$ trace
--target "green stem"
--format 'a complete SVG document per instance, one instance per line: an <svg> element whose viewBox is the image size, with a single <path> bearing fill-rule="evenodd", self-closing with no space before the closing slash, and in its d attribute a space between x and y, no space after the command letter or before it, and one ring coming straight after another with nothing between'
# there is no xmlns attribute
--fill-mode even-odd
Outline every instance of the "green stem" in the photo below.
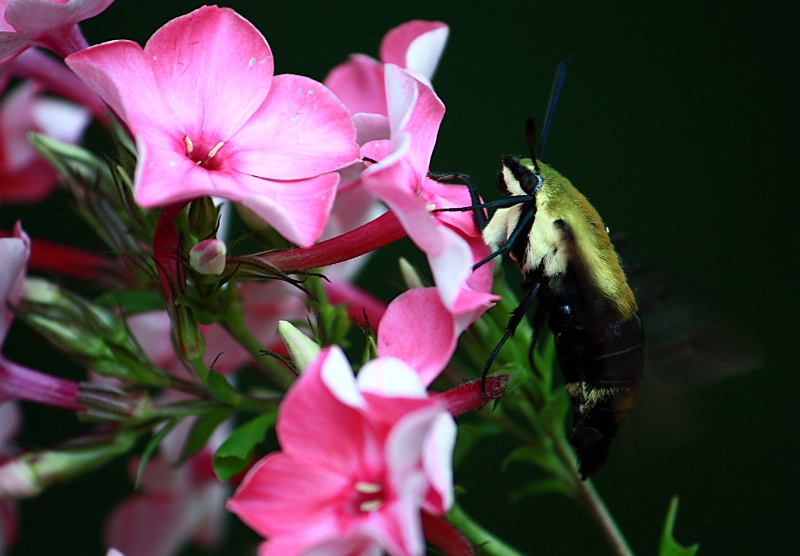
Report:
<svg viewBox="0 0 800 556"><path fill-rule="evenodd" d="M288 371L273 358L265 356L261 351L265 348L261 343L250 331L244 322L244 313L240 305L233 303L220 323L225 329L250 355L256 363L274 384L285 391L294 381L292 374Z"/></svg>
<svg viewBox="0 0 800 556"><path fill-rule="evenodd" d="M611 514L602 498L590 480L580 481L574 471L575 480L571 486L575 497L586 509L592 518L598 525L611 546L615 554L619 556L633 556L633 552L624 535ZM566 462L572 462L574 458L572 451L563 439L556 439L555 448L560 458Z"/></svg>
<svg viewBox="0 0 800 556"><path fill-rule="evenodd" d="M498 556L522 556L522 553L511 547L487 531L479 525L456 504L448 514L448 519L475 545L480 547L480 553Z"/></svg>

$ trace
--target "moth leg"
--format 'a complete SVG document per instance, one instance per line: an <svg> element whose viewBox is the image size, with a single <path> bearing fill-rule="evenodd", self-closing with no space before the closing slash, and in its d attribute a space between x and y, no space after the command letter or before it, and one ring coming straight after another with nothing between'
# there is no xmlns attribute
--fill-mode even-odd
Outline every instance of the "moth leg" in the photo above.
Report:
<svg viewBox="0 0 800 556"><path fill-rule="evenodd" d="M470 175L462 173L452 172L430 172L426 175L435 181L444 182L455 180L463 181L466 185L469 191L471 202L471 206L458 210L472 210L475 224L478 231L483 232L488 222L486 210L482 203L476 186Z"/></svg>
<svg viewBox="0 0 800 556"><path fill-rule="evenodd" d="M482 391L485 396L485 382L490 368L494 360L499 353L506 341L511 337L538 295L540 288L540 283L533 284L531 289L526 295L518 306L513 311L505 332L503 336L491 353L485 365L482 375Z"/></svg>

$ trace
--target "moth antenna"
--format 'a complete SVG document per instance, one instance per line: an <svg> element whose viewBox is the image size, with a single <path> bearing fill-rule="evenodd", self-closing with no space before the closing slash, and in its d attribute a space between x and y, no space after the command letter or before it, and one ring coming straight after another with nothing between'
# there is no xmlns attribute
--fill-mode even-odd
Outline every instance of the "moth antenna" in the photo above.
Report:
<svg viewBox="0 0 800 556"><path fill-rule="evenodd" d="M553 115L566 79L567 73L567 58L560 61L556 69L551 89L539 146L539 157L543 156L545 145Z"/></svg>
<svg viewBox="0 0 800 556"><path fill-rule="evenodd" d="M540 171L538 166L536 152L536 126L533 118L528 118L526 121L526 138L529 154L533 164L536 174L539 175Z"/></svg>

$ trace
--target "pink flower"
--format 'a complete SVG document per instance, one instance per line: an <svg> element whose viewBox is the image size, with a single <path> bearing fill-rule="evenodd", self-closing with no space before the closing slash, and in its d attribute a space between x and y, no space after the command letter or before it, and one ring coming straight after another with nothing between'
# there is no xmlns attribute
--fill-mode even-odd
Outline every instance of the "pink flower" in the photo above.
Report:
<svg viewBox="0 0 800 556"><path fill-rule="evenodd" d="M0 0L0 9L3 13L3 23L0 27L0 60L4 60L34 45L45 46L63 57L88 46L78 26L80 21L93 17L106 9L114 0Z"/></svg>
<svg viewBox="0 0 800 556"><path fill-rule="evenodd" d="M357 54L351 55L348 61L333 68L326 78L324 82L345 104L352 113L368 113L388 115L384 83L383 64L391 63L414 72L428 81L432 78L448 37L449 31L447 25L441 22L411 21L392 29L384 36L380 48L380 62L368 56Z"/></svg>
<svg viewBox="0 0 800 556"><path fill-rule="evenodd" d="M140 492L126 499L112 511L106 524L105 536L108 545L115 547L128 556L170 556L179 553L189 541L201 547L210 548L219 542L224 532L227 516L224 510L224 501L230 494L230 487L218 481L211 466L212 455L224 439L227 431L224 427L217 429L209 442L197 455L178 465L180 455L194 419L183 420L162 442L159 454L147 463L142 479ZM138 462L131 461L131 475L136 476Z"/></svg>
<svg viewBox="0 0 800 556"><path fill-rule="evenodd" d="M51 193L59 179L56 171L32 146L26 137L29 131L41 132L64 142L77 143L90 120L89 114L85 109L68 102L42 96L40 88L29 82L16 87L5 97L0 105L0 202L11 203L34 202L41 201Z"/></svg>
<svg viewBox="0 0 800 556"><path fill-rule="evenodd" d="M258 30L232 10L210 6L172 20L154 34L143 49L131 41L114 41L92 47L67 57L66 63L109 104L130 128L136 139L139 158L134 179L134 197L141 206L154 207L212 195L243 204L297 245L309 245L319 237L327 219L339 179L332 171L356 161L355 130L346 108L326 87L308 78L294 75L273 76L273 53Z"/></svg>
<svg viewBox="0 0 800 556"><path fill-rule="evenodd" d="M427 256L438 291L445 306L453 312L471 311L480 306L487 308L496 298L489 293L491 282L480 284L488 287L481 292L473 291L468 300L461 295L472 273L472 265L489 253L475 226L470 213L433 213L432 209L470 205L466 188L440 184L427 177L430 160L441 120L444 114L444 106L430 87L414 78L406 71L392 64L386 64L385 74L391 136L390 140L378 140L365 144L362 149L362 155L379 162L368 167L362 174L363 185L390 207L402 224L411 239ZM487 264L477 270L491 275L493 265Z"/></svg>
<svg viewBox="0 0 800 556"><path fill-rule="evenodd" d="M348 362L338 346L323 351L288 392L278 413L277 434L284 451L268 455L251 470L226 506L268 540L260 546L259 556L301 554L315 550L327 554L372 554L384 550L393 555L424 554L420 511L441 515L453 504L451 458L456 433L455 424L443 405L429 398L415 371L394 358L379 358L366 363L355 380Z"/></svg>
<svg viewBox="0 0 800 556"><path fill-rule="evenodd" d="M83 409L77 402L78 384L33 370L8 360L0 353L0 401L11 399L25 400L72 409ZM13 320L13 314L7 305L17 302L22 293L27 261L30 254L30 241L19 223L15 226L13 238L0 238L0 299L2 315L0 319L0 346L2 346L9 328Z"/></svg>

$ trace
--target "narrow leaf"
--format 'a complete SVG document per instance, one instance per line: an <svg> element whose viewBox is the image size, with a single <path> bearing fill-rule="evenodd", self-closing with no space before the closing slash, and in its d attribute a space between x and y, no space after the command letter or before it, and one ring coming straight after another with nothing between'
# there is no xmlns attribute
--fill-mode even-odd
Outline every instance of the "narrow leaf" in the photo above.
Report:
<svg viewBox="0 0 800 556"><path fill-rule="evenodd" d="M226 481L239 472L247 468L251 461L256 447L264 438L267 432L274 424L277 418L277 412L261 415L238 427L219 448L214 456L212 464L217 477L222 481Z"/></svg>
<svg viewBox="0 0 800 556"><path fill-rule="evenodd" d="M676 496L671 500L664 526L659 552L659 556L693 556L699 551L699 544L695 544L688 546L684 546L680 544L674 539L673 532L678 510L678 497Z"/></svg>

